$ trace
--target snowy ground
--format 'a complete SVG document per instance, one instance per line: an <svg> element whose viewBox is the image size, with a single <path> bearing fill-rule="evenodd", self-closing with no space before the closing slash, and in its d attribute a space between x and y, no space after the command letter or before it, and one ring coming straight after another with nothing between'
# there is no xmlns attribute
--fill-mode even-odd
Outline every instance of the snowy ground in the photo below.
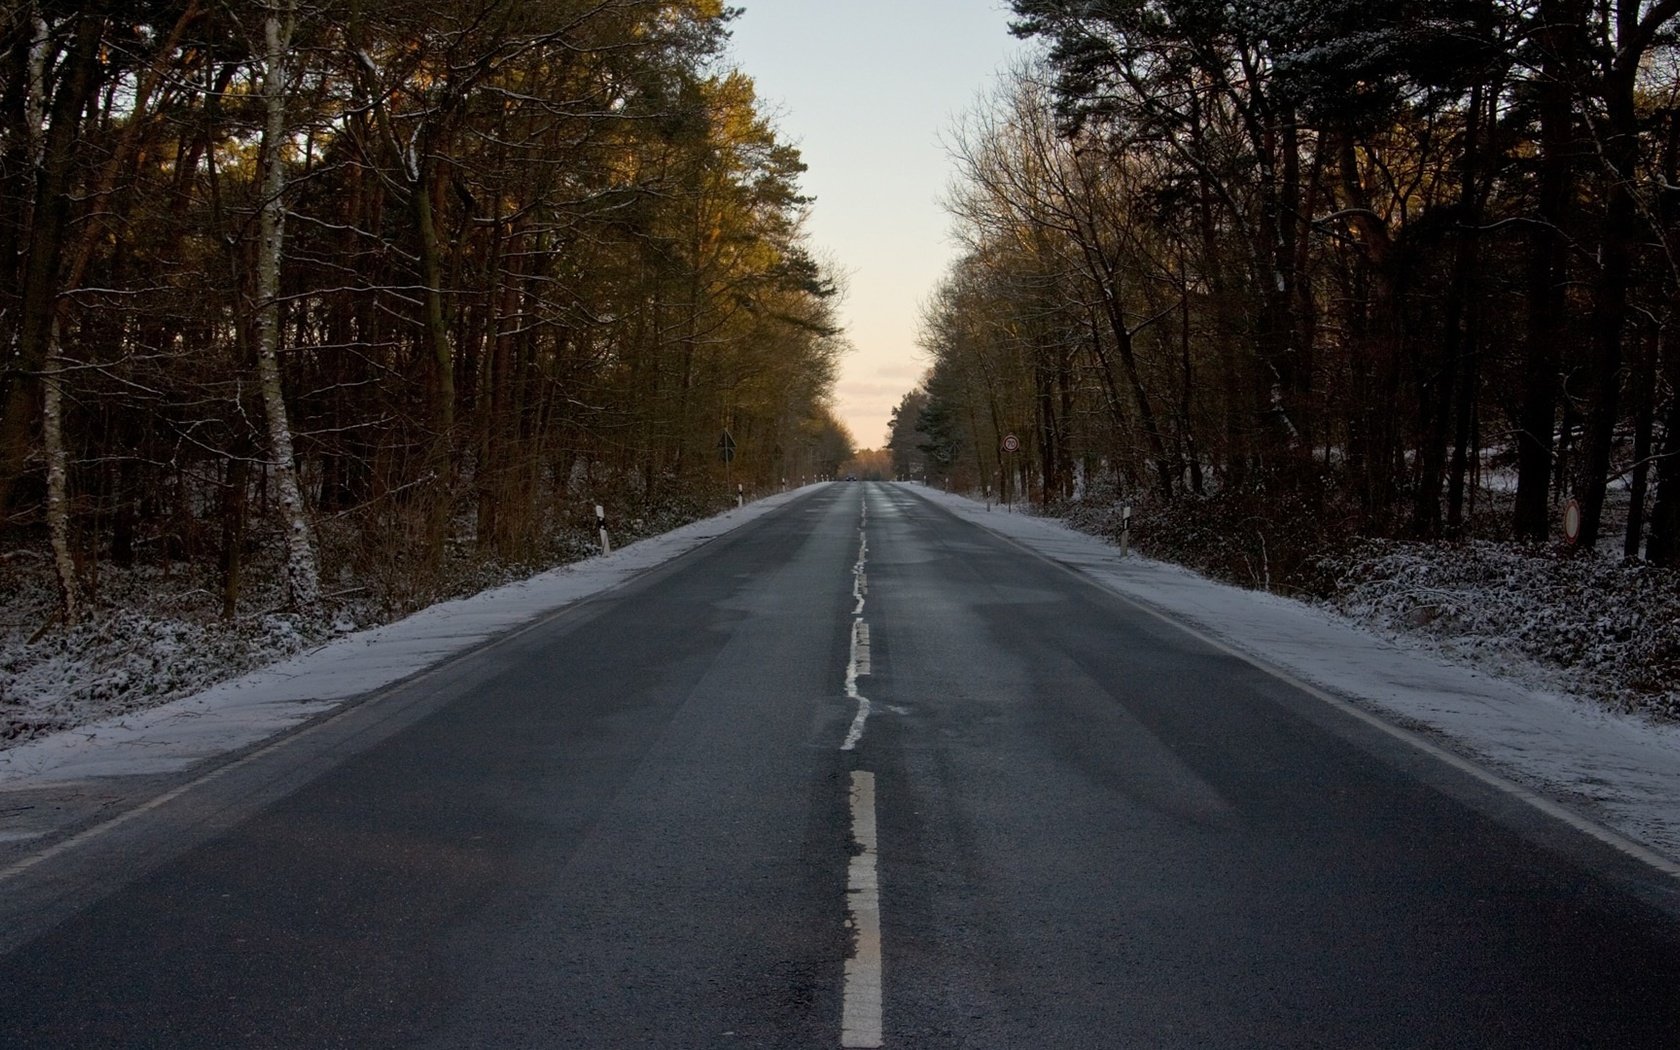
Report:
<svg viewBox="0 0 1680 1050"><path fill-rule="evenodd" d="M1055 520L994 508L921 485L911 490L973 522L1092 577L1106 587L1292 675L1402 725L1416 726L1449 742L1449 746L1546 797L1556 799L1667 857L1680 861L1680 726L1611 710L1591 700L1533 684L1545 669L1530 665L1523 681L1488 673L1467 662L1454 662L1425 638L1381 637L1337 613L1305 602L1214 582L1177 566L1133 555L1122 558L1117 547Z"/></svg>
<svg viewBox="0 0 1680 1050"><path fill-rule="evenodd" d="M1572 556L1557 549L1490 541L1471 541L1450 545L1390 540L1367 540L1321 559L1319 566L1336 580L1329 602L1334 609L1387 638L1424 640L1443 655L1537 686L1588 697L1621 711L1641 711L1670 721L1680 719L1680 573L1610 553Z"/></svg>

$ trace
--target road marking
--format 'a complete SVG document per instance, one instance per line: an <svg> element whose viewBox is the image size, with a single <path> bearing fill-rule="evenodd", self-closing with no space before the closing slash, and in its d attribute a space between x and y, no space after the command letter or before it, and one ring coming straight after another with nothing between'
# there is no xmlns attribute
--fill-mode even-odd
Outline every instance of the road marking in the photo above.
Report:
<svg viewBox="0 0 1680 1050"><path fill-rule="evenodd" d="M853 612L853 616L861 616L865 605L866 589L866 581L865 568L867 557L867 538L860 538L860 544L858 558L853 568L854 585L852 593L856 602Z"/></svg>
<svg viewBox="0 0 1680 1050"><path fill-rule="evenodd" d="M854 936L853 950L845 962L841 1038L842 1048L877 1048L882 1046L882 1002L883 984L874 774L868 772L852 771L850 792L851 836L858 852L850 858L848 877L848 925Z"/></svg>
<svg viewBox="0 0 1680 1050"><path fill-rule="evenodd" d="M1218 649L1247 663L1340 711L1506 794L1671 878L1680 879L1680 864L1661 854L1552 800L1429 740L1417 733L1393 724L1353 703L1326 691L1260 659L1170 617L1125 595L1117 595L1130 604Z"/></svg>
<svg viewBox="0 0 1680 1050"><path fill-rule="evenodd" d="M51 860L161 807L188 793L266 757L271 753L320 731L343 715L350 712L346 709L335 714L332 718L268 744L241 758L212 770L203 775L154 797L101 823L66 838L33 855L25 857L0 871L0 883L4 883L47 861Z"/></svg>
<svg viewBox="0 0 1680 1050"><path fill-rule="evenodd" d="M857 681L859 677L870 673L867 634L867 625L860 619L853 624L851 655L847 670L846 683L846 695L857 703L857 712L840 750L853 751L861 741L872 706L871 701L859 691Z"/></svg>
<svg viewBox="0 0 1680 1050"><path fill-rule="evenodd" d="M840 750L853 751L862 738L872 708L869 699L860 693L857 686L857 678L871 674L870 637L868 623L862 618L867 587L865 571L868 550L866 533L867 517L867 501L862 503L862 515L860 519L858 557L853 569L854 582L853 593L856 602L850 642L850 652L845 681L846 695L857 703L857 712Z"/></svg>

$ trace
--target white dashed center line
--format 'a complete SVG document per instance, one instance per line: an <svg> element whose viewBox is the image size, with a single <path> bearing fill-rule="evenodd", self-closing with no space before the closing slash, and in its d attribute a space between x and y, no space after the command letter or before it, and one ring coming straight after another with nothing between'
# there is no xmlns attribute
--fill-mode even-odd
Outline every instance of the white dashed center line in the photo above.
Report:
<svg viewBox="0 0 1680 1050"><path fill-rule="evenodd" d="M847 1048L881 1048L883 991L881 913L878 881L875 776L872 772L851 771L849 804L851 829L847 887L847 928L852 936L852 950L845 961L841 1026L841 1046ZM862 739L871 708L870 701L858 690L858 679L871 674L870 628L863 615L867 591L867 503L864 499L860 521L858 557L853 569L855 602L845 683L847 696L857 702L857 712L841 750L853 751Z"/></svg>
<svg viewBox="0 0 1680 1050"><path fill-rule="evenodd" d="M867 582L865 571L868 549L866 532L868 503L864 502L860 521L858 557L853 569L854 582L853 595L856 603L853 612L850 652L846 675L846 694L857 703L857 711L849 731L841 747L841 751L853 751L862 739L871 709L870 701L858 689L858 678L871 674L870 642L869 627L862 615L866 600Z"/></svg>
<svg viewBox="0 0 1680 1050"><path fill-rule="evenodd" d="M858 852L850 860L848 876L848 925L854 936L853 952L845 962L841 1046L848 1048L879 1048L882 1044L882 1003L883 993L881 921L877 860L875 785L874 774L855 770L851 775L850 807L852 840Z"/></svg>

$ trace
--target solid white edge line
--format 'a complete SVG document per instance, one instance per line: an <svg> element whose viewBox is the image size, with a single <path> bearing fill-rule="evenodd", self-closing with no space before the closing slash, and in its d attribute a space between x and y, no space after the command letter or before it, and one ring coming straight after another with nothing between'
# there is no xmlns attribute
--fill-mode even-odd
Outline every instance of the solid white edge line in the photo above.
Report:
<svg viewBox="0 0 1680 1050"><path fill-rule="evenodd" d="M847 1048L879 1048L883 1040L882 1004L883 994L882 949L876 827L875 781L872 772L852 771L850 796L851 836L859 852L850 859L848 874L848 924L854 935L854 947L845 964L840 1046Z"/></svg>
<svg viewBox="0 0 1680 1050"><path fill-rule="evenodd" d="M1680 881L1680 863L1516 782L1357 705L1327 691L1114 588L1089 573L1050 558L1013 537L988 529L977 521L972 523L1024 552L1081 579L1154 618L1305 693L1495 789L1669 877ZM930 499L923 502L936 506Z"/></svg>
<svg viewBox="0 0 1680 1050"><path fill-rule="evenodd" d="M40 852L23 858L0 871L1 884L41 864L71 851L84 844L161 807L188 793L268 756L273 752L295 743L324 729L353 707L334 712L329 719L282 737L241 758L213 769L202 775L152 798L107 820L53 844Z"/></svg>

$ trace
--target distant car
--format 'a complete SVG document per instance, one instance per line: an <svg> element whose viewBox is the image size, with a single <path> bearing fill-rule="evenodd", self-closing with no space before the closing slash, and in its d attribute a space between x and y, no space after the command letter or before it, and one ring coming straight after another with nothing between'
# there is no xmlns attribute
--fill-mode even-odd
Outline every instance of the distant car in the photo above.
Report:
<svg viewBox="0 0 1680 1050"><path fill-rule="evenodd" d="M855 474L848 474L845 479L847 481L857 481L858 479Z"/></svg>

